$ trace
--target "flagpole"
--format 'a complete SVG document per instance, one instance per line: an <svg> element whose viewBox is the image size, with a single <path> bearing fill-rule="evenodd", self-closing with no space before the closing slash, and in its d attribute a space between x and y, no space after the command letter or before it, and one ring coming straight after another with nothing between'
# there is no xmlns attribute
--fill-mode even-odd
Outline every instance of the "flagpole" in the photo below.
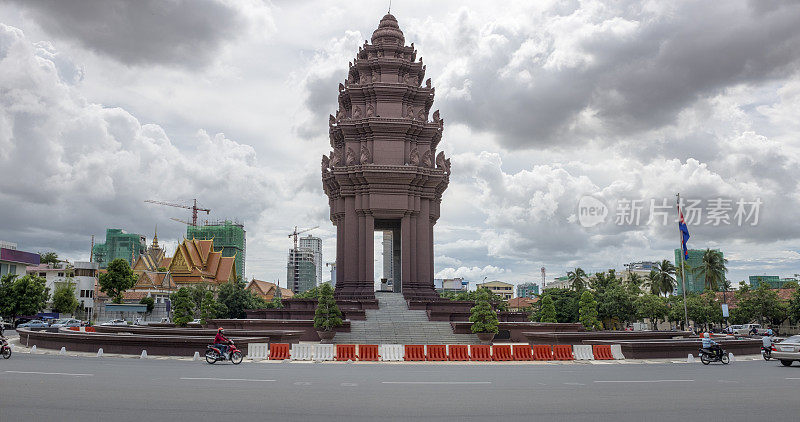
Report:
<svg viewBox="0 0 800 422"><path fill-rule="evenodd" d="M683 298L684 314L686 329L689 325L688 314L688 310L686 300L685 260L683 244L683 234L680 229L680 224L679 226L679 231L680 243L679 252L681 263L681 277ZM680 195L678 192L677 197L677 207L679 214L679 219L681 215L680 200Z"/></svg>

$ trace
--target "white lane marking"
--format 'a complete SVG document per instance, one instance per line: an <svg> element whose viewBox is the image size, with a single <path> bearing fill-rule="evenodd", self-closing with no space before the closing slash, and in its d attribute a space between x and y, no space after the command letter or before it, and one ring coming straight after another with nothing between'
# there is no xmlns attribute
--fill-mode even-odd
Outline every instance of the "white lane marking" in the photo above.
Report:
<svg viewBox="0 0 800 422"><path fill-rule="evenodd" d="M574 382L565 382L562 384L566 385L579 386L585 386L586 384Z"/></svg>
<svg viewBox="0 0 800 422"><path fill-rule="evenodd" d="M92 376L95 374L72 373L47 372L24 371L9 371L5 371L5 373L25 374L46 375L53 375L76 376Z"/></svg>
<svg viewBox="0 0 800 422"><path fill-rule="evenodd" d="M465 384L463 385L482 384L492 384L488 381L383 381L382 384L420 384L443 385L458 385Z"/></svg>
<svg viewBox="0 0 800 422"><path fill-rule="evenodd" d="M181 377L180 380L192 380L215 381L232 381L255 382L274 382L277 380L267 379L246 379L224 378L198 377Z"/></svg>
<svg viewBox="0 0 800 422"><path fill-rule="evenodd" d="M788 380L800 380L800 378L796 377L789 377L784 379Z"/></svg>
<svg viewBox="0 0 800 422"><path fill-rule="evenodd" d="M690 379L673 379L671 380L598 380L593 383L655 383L676 382L693 382L696 380Z"/></svg>
<svg viewBox="0 0 800 422"><path fill-rule="evenodd" d="M354 386L358 386L358 384L356 383L340 383L340 386L347 386L351 387Z"/></svg>
<svg viewBox="0 0 800 422"><path fill-rule="evenodd" d="M294 385L301 386L309 386L313 384L310 382L294 382Z"/></svg>

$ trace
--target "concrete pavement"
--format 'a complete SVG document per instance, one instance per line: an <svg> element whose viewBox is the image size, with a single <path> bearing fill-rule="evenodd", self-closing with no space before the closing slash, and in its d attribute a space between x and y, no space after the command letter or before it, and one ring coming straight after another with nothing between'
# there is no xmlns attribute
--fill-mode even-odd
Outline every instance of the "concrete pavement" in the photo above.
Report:
<svg viewBox="0 0 800 422"><path fill-rule="evenodd" d="M754 361L736 362L730 366L690 364L604 365L492 365L382 364L244 363L239 366L175 360L98 358L49 355L16 354L9 360L0 362L0 421L55 420L67 421L104 420L125 421L160 420L190 421L218 420L282 420L371 421L420 419L433 420L653 421L700 420L752 421L770 417L796 420L798 412L797 392L800 387L800 365L786 368L775 362Z"/></svg>

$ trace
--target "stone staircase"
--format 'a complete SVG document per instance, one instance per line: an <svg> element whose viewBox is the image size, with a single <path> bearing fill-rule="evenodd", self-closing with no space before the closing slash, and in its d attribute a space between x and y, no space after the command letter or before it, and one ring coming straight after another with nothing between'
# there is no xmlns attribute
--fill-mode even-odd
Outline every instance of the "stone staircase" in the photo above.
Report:
<svg viewBox="0 0 800 422"><path fill-rule="evenodd" d="M379 303L379 309L366 309L366 320L362 321L351 320L351 331L347 333L339 332L334 338L334 343L343 344L479 344L477 336L470 334L453 334L450 322L440 321L429 321L426 312L422 310L409 310L402 293L375 292L375 296Z"/></svg>

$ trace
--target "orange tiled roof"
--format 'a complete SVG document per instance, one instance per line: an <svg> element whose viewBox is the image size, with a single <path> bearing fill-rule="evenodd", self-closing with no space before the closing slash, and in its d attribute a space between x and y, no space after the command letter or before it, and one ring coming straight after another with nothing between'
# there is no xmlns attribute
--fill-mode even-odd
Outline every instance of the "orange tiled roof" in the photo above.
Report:
<svg viewBox="0 0 800 422"><path fill-rule="evenodd" d="M538 301L538 297L533 299L527 298L512 298L507 301L509 307L514 308L525 308L531 306Z"/></svg>
<svg viewBox="0 0 800 422"><path fill-rule="evenodd" d="M203 240L193 239L189 240L185 239L178 247L170 262L169 269L173 281L177 284L213 283L220 284L232 279L234 272L235 257L222 257L222 251L214 251L212 239Z"/></svg>
<svg viewBox="0 0 800 422"><path fill-rule="evenodd" d="M253 279L247 284L246 290L250 290L261 297L266 300L271 300L274 296L276 289L277 285L275 283L259 280ZM294 296L294 292L288 289L281 288L281 292L282 298L290 298Z"/></svg>
<svg viewBox="0 0 800 422"><path fill-rule="evenodd" d="M715 294L717 301L721 302L726 298L727 303L731 309L736 308L738 300L735 296L736 291L729 291L725 293L723 292L716 292ZM786 289L773 289L771 290L776 291L779 301L787 302L791 299L795 289L790 288Z"/></svg>

